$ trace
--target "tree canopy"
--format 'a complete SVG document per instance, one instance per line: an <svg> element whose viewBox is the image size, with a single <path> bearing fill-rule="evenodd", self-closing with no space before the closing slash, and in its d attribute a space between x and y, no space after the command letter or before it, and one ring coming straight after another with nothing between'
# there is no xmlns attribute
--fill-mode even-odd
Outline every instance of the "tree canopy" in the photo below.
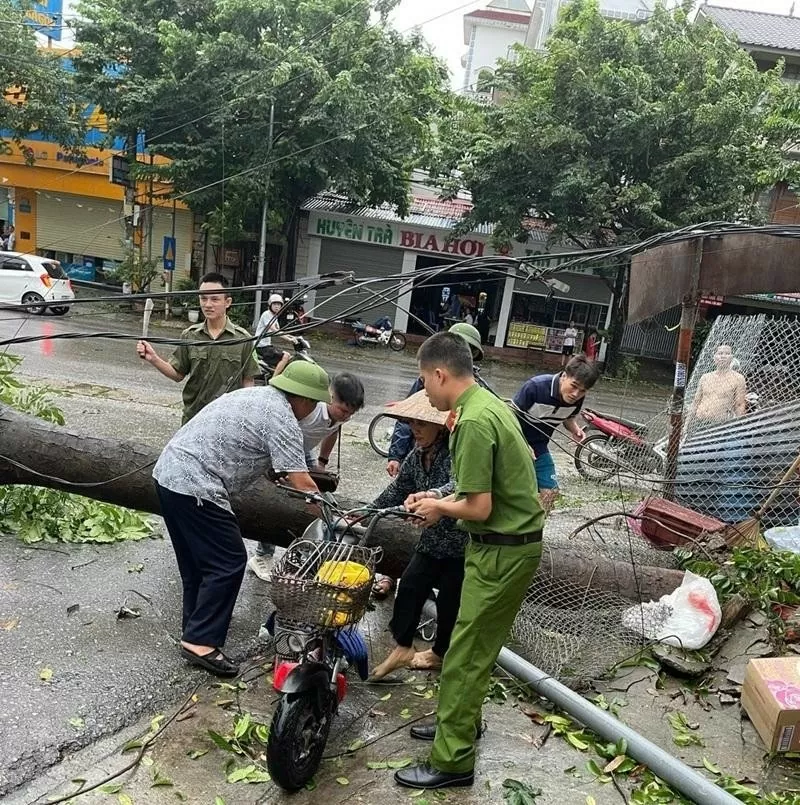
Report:
<svg viewBox="0 0 800 805"><path fill-rule="evenodd" d="M33 28L24 22L23 4L11 0L0 0L0 52L0 84L4 93L0 97L0 132L7 138L18 142L34 133L55 141L73 152L79 152L82 146L83 128L78 100L70 77L64 66L60 53L38 47Z"/></svg>
<svg viewBox="0 0 800 805"><path fill-rule="evenodd" d="M526 224L533 215L551 222L554 240L581 247L635 242L659 232L711 220L754 220L760 216L759 195L778 180L794 178L798 169L786 153L797 136L796 117L788 111L796 104L797 90L780 81L781 68L761 73L747 52L708 20L689 21L689 3L670 12L659 6L647 22L635 23L601 17L595 0L578 0L564 8L543 53L520 48L494 74L500 105L459 112L461 124L447 130L455 136L439 153L438 171L473 193L474 209L465 227L481 222L495 222L497 239L526 238ZM625 266L606 277L616 293L613 348L620 344L624 324Z"/></svg>
<svg viewBox="0 0 800 805"><path fill-rule="evenodd" d="M205 212L223 209L227 234L256 219L266 184L267 165L271 166L270 201L272 228L284 230L300 201L328 188L365 204L393 203L406 210L409 176L431 136L429 121L446 91L447 72L416 36L404 37L387 27L386 16L397 0L306 0L84 0L78 9L85 19L79 30L82 53L76 60L79 80L87 96L96 99L112 120L112 133L130 136L144 130L148 149L173 160L158 172L174 182L175 192L196 209ZM275 129L271 148L268 133L270 105L275 102Z"/></svg>
<svg viewBox="0 0 800 805"><path fill-rule="evenodd" d="M785 110L798 93L780 80L780 69L761 73L747 53L709 21L689 22L686 7L670 12L659 6L650 20L638 24L601 17L595 0L578 0L565 8L543 54L519 48L513 61L505 62L494 76L503 98L501 105L486 109L463 140L457 167L474 200L473 221L497 221L499 237L524 237L525 222L533 213L552 222L557 235L601 245L638 240L675 227L710 220L752 219L758 215L758 193L795 173L786 152L797 131Z"/></svg>

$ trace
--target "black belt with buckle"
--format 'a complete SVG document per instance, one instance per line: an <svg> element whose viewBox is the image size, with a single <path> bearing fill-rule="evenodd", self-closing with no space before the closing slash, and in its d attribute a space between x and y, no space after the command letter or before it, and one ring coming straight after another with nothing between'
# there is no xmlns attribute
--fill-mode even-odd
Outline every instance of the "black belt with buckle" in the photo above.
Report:
<svg viewBox="0 0 800 805"><path fill-rule="evenodd" d="M527 534L515 535L499 534L495 533L481 534L470 534L470 538L475 542L486 545L499 546L515 546L542 542L542 531L538 530Z"/></svg>

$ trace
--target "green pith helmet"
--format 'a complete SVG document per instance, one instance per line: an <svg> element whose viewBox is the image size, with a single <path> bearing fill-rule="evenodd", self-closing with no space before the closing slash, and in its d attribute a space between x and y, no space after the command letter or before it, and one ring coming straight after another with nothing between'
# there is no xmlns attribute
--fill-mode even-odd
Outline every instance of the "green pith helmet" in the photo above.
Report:
<svg viewBox="0 0 800 805"><path fill-rule="evenodd" d="M479 361L483 359L483 352L480 333L475 327L465 322L459 322L449 327L449 332L457 335L464 339L473 351L474 358Z"/></svg>
<svg viewBox="0 0 800 805"><path fill-rule="evenodd" d="M270 385L286 393L313 400L329 403L331 399L329 389L329 377L323 368L312 362L301 360L295 360L288 364L281 374L272 377L269 381Z"/></svg>

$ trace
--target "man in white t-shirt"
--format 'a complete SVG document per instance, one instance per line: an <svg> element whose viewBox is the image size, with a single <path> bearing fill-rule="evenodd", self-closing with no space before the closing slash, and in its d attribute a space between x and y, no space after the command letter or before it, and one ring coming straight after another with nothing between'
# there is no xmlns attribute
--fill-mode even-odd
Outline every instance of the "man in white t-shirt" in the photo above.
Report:
<svg viewBox="0 0 800 805"><path fill-rule="evenodd" d="M574 322L570 321L568 328L564 332L561 363L562 367L566 364L567 360L574 354L576 341L578 335L578 331L575 327Z"/></svg>
<svg viewBox="0 0 800 805"><path fill-rule="evenodd" d="M311 470L325 471L340 434L341 427L364 406L364 388L362 382L354 374L343 372L334 377L330 385L331 403L319 403L311 413L298 422L303 438L307 466ZM248 568L263 580L268 580L275 546L266 543L258 542L255 555L248 560ZM315 460L312 453L319 444L319 451Z"/></svg>

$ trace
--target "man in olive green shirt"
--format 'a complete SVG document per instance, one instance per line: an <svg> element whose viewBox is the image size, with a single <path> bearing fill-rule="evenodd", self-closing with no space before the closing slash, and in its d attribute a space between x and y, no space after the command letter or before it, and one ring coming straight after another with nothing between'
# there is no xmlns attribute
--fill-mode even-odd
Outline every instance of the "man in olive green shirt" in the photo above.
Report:
<svg viewBox="0 0 800 805"><path fill-rule="evenodd" d="M434 740L429 762L397 771L395 780L404 787L428 789L473 785L476 740L481 734L481 705L488 689L492 668L540 562L543 515L528 447L516 417L501 399L474 383L471 353L461 338L442 331L428 339L418 351L419 368L431 404L440 411L450 410L450 448L455 486L455 494L442 498L434 491L409 496L407 507L424 518L423 525L431 525L444 516L458 519L460 526L470 534L459 614L442 670L436 724L412 727L411 736L424 740Z"/></svg>
<svg viewBox="0 0 800 805"><path fill-rule="evenodd" d="M186 329L181 334L181 339L189 343L179 345L168 361L161 358L147 341L142 340L137 343L137 351L140 357L155 367L165 376L176 382L188 379L183 389L183 425L209 403L226 392L254 385L253 379L259 372L253 353L253 340L241 341L250 337L248 331L232 322L226 315L233 298L226 292L227 280L219 273L209 273L202 277L200 283L200 304L205 320ZM227 345L213 343L236 339L240 342ZM199 341L209 344L193 344Z"/></svg>

